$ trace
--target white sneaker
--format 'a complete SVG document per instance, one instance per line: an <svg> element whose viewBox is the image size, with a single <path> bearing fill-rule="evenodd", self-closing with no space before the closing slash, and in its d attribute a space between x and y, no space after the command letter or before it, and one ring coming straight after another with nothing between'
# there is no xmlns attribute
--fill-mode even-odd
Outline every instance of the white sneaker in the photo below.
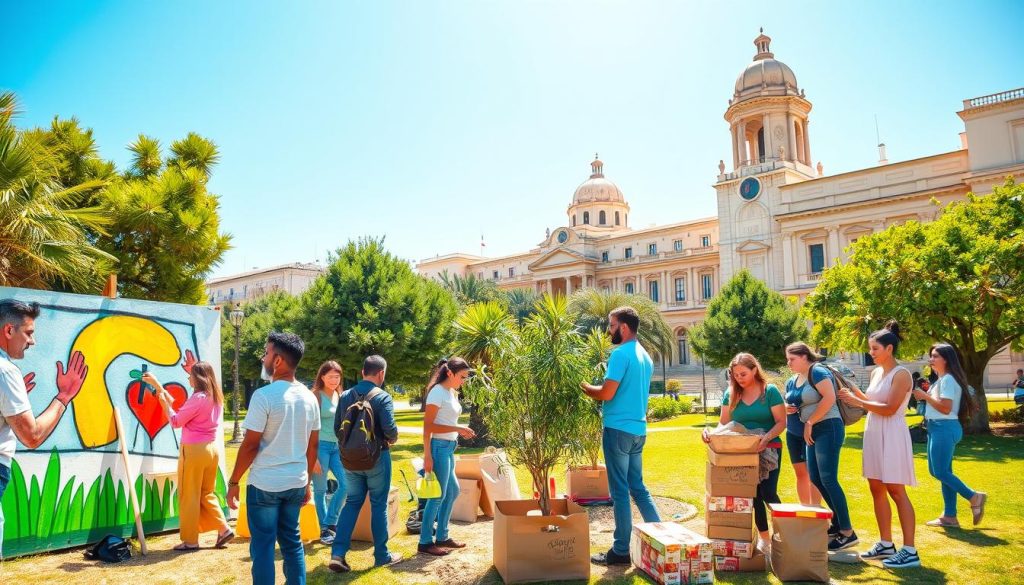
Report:
<svg viewBox="0 0 1024 585"><path fill-rule="evenodd" d="M921 563L918 554L910 552L904 547L899 550L896 554L886 559L882 563L884 567L896 569L920 567Z"/></svg>
<svg viewBox="0 0 1024 585"><path fill-rule="evenodd" d="M885 559L897 554L897 552L894 545L884 545L877 541L876 544L868 551L860 554L861 558L869 560L876 559Z"/></svg>

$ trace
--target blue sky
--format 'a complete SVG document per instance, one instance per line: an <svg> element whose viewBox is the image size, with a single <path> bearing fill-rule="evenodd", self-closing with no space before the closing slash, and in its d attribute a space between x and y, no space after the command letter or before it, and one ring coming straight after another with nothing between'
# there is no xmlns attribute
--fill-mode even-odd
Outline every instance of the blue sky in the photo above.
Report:
<svg viewBox="0 0 1024 585"><path fill-rule="evenodd" d="M19 2L3 0L5 51L0 88L16 91L23 111L21 126L44 125L55 115L76 117L94 130L103 156L125 165L127 144L142 132L169 143L193 130L216 141L222 153L210 187L222 197L223 225L235 244L214 276L294 261L326 260L326 251L362 235L384 235L392 252L412 260L455 251L478 252L482 231L489 255L509 254L536 246L548 228L566 224L565 210L596 151L630 203L633 228L716 214L713 184L719 158L731 163L729 131L723 116L737 76L756 53L752 41L763 25L776 57L791 66L813 107L810 126L811 152L829 175L876 164L875 115L892 162L958 149L961 100L1024 86L1019 47L1023 2L524 2L197 2Z"/></svg>

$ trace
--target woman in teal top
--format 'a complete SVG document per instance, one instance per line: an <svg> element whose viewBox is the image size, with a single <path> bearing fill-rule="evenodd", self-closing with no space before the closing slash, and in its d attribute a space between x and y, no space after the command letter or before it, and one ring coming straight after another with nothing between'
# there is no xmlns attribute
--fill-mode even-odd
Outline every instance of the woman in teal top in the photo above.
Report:
<svg viewBox="0 0 1024 585"><path fill-rule="evenodd" d="M786 430L786 412L782 394L776 386L767 382L759 362L752 354L740 353L735 356L729 366L729 387L723 397L720 419L721 425L735 421L750 430L758 429L765 432L760 442L759 451L774 448L777 461L781 459L781 441L778 436ZM757 547L763 552L767 550L769 538L767 504L781 502L777 492L780 471L777 465L757 487L757 494L754 500L754 518L760 537ZM704 442L708 442L708 432L705 428L703 435ZM733 400L733 395L739 399Z"/></svg>
<svg viewBox="0 0 1024 585"><path fill-rule="evenodd" d="M336 361L326 361L320 366L313 385L313 391L320 405L321 430L319 434L318 459L312 476L314 491L314 501L321 529L321 543L329 545L334 542L335 529L346 495L344 476L337 439L333 431L343 372L341 367ZM330 505L326 504L327 476L328 471L332 472L338 483L338 488L331 498Z"/></svg>

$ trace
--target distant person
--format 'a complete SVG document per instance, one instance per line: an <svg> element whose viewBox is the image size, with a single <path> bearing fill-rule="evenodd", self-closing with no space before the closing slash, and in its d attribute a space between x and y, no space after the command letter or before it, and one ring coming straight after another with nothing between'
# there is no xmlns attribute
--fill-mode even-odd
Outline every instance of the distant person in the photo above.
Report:
<svg viewBox="0 0 1024 585"><path fill-rule="evenodd" d="M647 410L651 378L653 374L653 361L636 337L640 323L639 317L634 307L622 306L610 312L608 329L613 344L617 346L610 354L604 382L599 386L581 382L582 390L592 398L603 402L603 430L602 441L614 518L613 544L609 551L592 555L592 562L602 565L629 565L632 527L631 496L645 522L660 522L660 517L649 491L643 483L642 460L647 431Z"/></svg>
<svg viewBox="0 0 1024 585"><path fill-rule="evenodd" d="M23 376L21 371L12 361L24 358L26 350L34 344L35 322L41 312L39 304L6 299L0 301L0 500L11 478L11 465L18 441L30 449L38 448L51 434L68 408L69 403L77 396L88 373L83 353L75 351L69 360L66 371L62 362L57 362L56 395L38 417L34 417L28 395L35 387L34 372ZM0 506L0 555L1 559L4 528L4 514Z"/></svg>
<svg viewBox="0 0 1024 585"><path fill-rule="evenodd" d="M979 407L972 395L955 349L947 343L935 343L929 351L929 362L939 378L929 391L914 390L918 399L927 403L928 435L927 445L929 473L940 481L944 505L943 515L925 523L929 526L958 528L960 525L957 518L957 495L970 502L973 514L973 524L978 525L982 519L988 494L970 489L964 482L953 473L952 465L955 449L963 435L963 425L968 423Z"/></svg>
<svg viewBox="0 0 1024 585"><path fill-rule="evenodd" d="M1015 404L1020 405L1024 404L1024 369L1018 369L1016 372L1016 377L1013 385L1014 387L1014 400Z"/></svg>
<svg viewBox="0 0 1024 585"><path fill-rule="evenodd" d="M455 473L455 452L459 437L470 439L476 436L475 432L467 426L457 424L462 411L457 392L469 377L471 372L469 365L462 357L452 357L440 361L430 379L424 415L424 473L434 472L441 488L441 497L427 500L424 510L418 548L419 553L437 556L448 555L452 550L464 548L465 544L454 540L449 535L449 523L454 503L459 494L459 485Z"/></svg>
<svg viewBox="0 0 1024 585"><path fill-rule="evenodd" d="M390 447L397 442L398 436L392 397L383 388L387 365L385 359L377 354L364 359L361 372L362 380L342 394L338 407L334 427L342 454L347 490L346 501L341 512L328 566L331 571L340 573L351 571L345 557L351 546L351 537L356 521L368 494L370 502L370 521L373 540L375 567L393 565L403 560L402 553L389 551L388 546L389 537L387 511L392 472L392 460ZM351 409L358 409L367 402L373 413L373 428L368 434L367 440L375 443L378 457L369 469L361 470L350 469L345 457L347 429L343 429ZM359 428L350 432L359 433Z"/></svg>
<svg viewBox="0 0 1024 585"><path fill-rule="evenodd" d="M906 406L912 391L912 377L909 371L897 363L896 354L902 339L897 321L890 321L883 329L873 332L869 337L869 353L877 367L871 373L870 385L865 393L856 388L840 390L840 400L867 410L866 423L863 438L863 474L868 480L881 540L860 556L865 559L883 559L883 565L888 568L908 568L921 566L918 552L914 545L916 524L915 512L905 487L916 485L911 438L905 417ZM905 546L897 551L892 536L890 499L896 504Z"/></svg>
<svg viewBox="0 0 1024 585"><path fill-rule="evenodd" d="M312 390L320 406L321 430L319 434L318 455L312 478L314 499L321 530L320 540L322 544L331 545L335 538L336 526L346 495L345 479L337 439L333 431L333 427L339 400L343 369L336 361L326 361L319 367ZM330 505L326 503L327 497L328 470L335 476L338 486L331 498Z"/></svg>
<svg viewBox="0 0 1024 585"><path fill-rule="evenodd" d="M299 528L299 517L302 506L312 499L311 477L317 458L320 423L319 405L308 388L296 380L295 372L304 354L304 342L295 334L274 332L268 336L262 363L262 379L272 382L253 392L243 426L246 430L228 486L228 505L235 510L238 506L239 480L249 470L246 501L248 522L251 535L250 548L252 582L256 585L272 585L275 580L275 542L280 545L285 578L288 584L304 585L306 581L305 556Z"/></svg>
<svg viewBox="0 0 1024 585"><path fill-rule="evenodd" d="M177 412L172 408L173 398L164 388L152 372L143 373L142 380L153 387L172 427L182 429L181 449L178 464L179 531L181 542L172 549L181 552L199 550L199 533L218 530L215 548L222 548L236 536L227 523L215 492L215 486L220 464L220 451L217 444L223 440L220 426L222 418L224 398L213 367L209 362L201 361L192 363L187 358L184 366L193 392Z"/></svg>

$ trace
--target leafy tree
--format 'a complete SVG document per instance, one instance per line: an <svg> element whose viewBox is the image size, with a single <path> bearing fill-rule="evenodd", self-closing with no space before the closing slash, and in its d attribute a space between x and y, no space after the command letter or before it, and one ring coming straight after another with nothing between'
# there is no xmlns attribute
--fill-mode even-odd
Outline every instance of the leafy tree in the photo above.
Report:
<svg viewBox="0 0 1024 585"><path fill-rule="evenodd" d="M299 298L282 291L275 291L240 306L245 316L240 332L239 357L239 376L244 386L250 387L260 382L261 362L268 334L272 331L296 332L300 309ZM229 314L235 307L225 306L222 311L221 334L221 362L225 373L224 387L230 387L233 383L230 372L234 357L234 327L229 320ZM312 364L308 358L304 358L300 365L299 375L310 379L320 363Z"/></svg>
<svg viewBox="0 0 1024 585"><path fill-rule="evenodd" d="M93 244L86 234L93 233L102 234L111 226L102 209L84 204L89 193L103 186L103 179L93 179L67 186L61 183L62 167L61 154L43 140L39 133L22 133L13 125L17 104L13 92L0 93L0 285L36 288L51 288L81 292L99 289L100 281L94 277L97 264L109 265L114 259Z"/></svg>
<svg viewBox="0 0 1024 585"><path fill-rule="evenodd" d="M450 274L446 269L439 277L439 283L453 295L460 308L474 303L492 301L499 298L499 290L493 281L478 278L474 273L463 277L457 274Z"/></svg>
<svg viewBox="0 0 1024 585"><path fill-rule="evenodd" d="M454 323L452 354L461 356L474 366L478 372L489 372L494 362L496 352L502 347L506 347L516 328L516 321L503 305L496 301L477 303L466 307ZM476 438L467 441L469 446L485 445L492 442L486 421L480 407L485 402L476 390L480 386L466 385L461 392L469 414L469 425L476 433Z"/></svg>
<svg viewBox="0 0 1024 585"><path fill-rule="evenodd" d="M342 364L348 377L358 376L364 356L380 353L388 362L388 381L418 388L425 386L432 364L449 349L451 329L457 310L451 295L439 284L414 273L408 263L386 252L383 239L370 238L348 243L335 253L325 274L318 278L301 298L302 313L297 331L305 339L310 362L333 359Z"/></svg>
<svg viewBox="0 0 1024 585"><path fill-rule="evenodd" d="M637 310L640 320L637 338L641 345L650 352L671 359L675 342L672 331L663 318L656 304L645 296L603 291L592 288L586 288L573 293L568 300L568 310L576 319L578 326L583 330L598 329L606 332L608 325L608 316L611 311L621 306L628 305Z"/></svg>
<svg viewBox="0 0 1024 585"><path fill-rule="evenodd" d="M1011 344L1020 349L1024 340L1024 187L1009 179L987 196L968 195L965 199L946 204L937 220L926 225L911 221L859 239L852 247L849 261L828 269L804 306L805 315L814 321L812 338L832 348L863 351L867 335L893 317L900 322L907 339L900 349L903 356L923 353L933 341L944 341L956 348L981 409L968 426L968 432L989 432L987 401L983 388L984 372L991 358Z"/></svg>
<svg viewBox="0 0 1024 585"><path fill-rule="evenodd" d="M717 296L709 303L705 319L690 331L691 345L708 365L719 368L726 367L737 353L746 352L755 355L766 369L776 369L785 364L785 346L807 335L806 327L800 320L798 311L780 294L769 289L763 281L754 277L747 270L742 270L725 285Z"/></svg>

